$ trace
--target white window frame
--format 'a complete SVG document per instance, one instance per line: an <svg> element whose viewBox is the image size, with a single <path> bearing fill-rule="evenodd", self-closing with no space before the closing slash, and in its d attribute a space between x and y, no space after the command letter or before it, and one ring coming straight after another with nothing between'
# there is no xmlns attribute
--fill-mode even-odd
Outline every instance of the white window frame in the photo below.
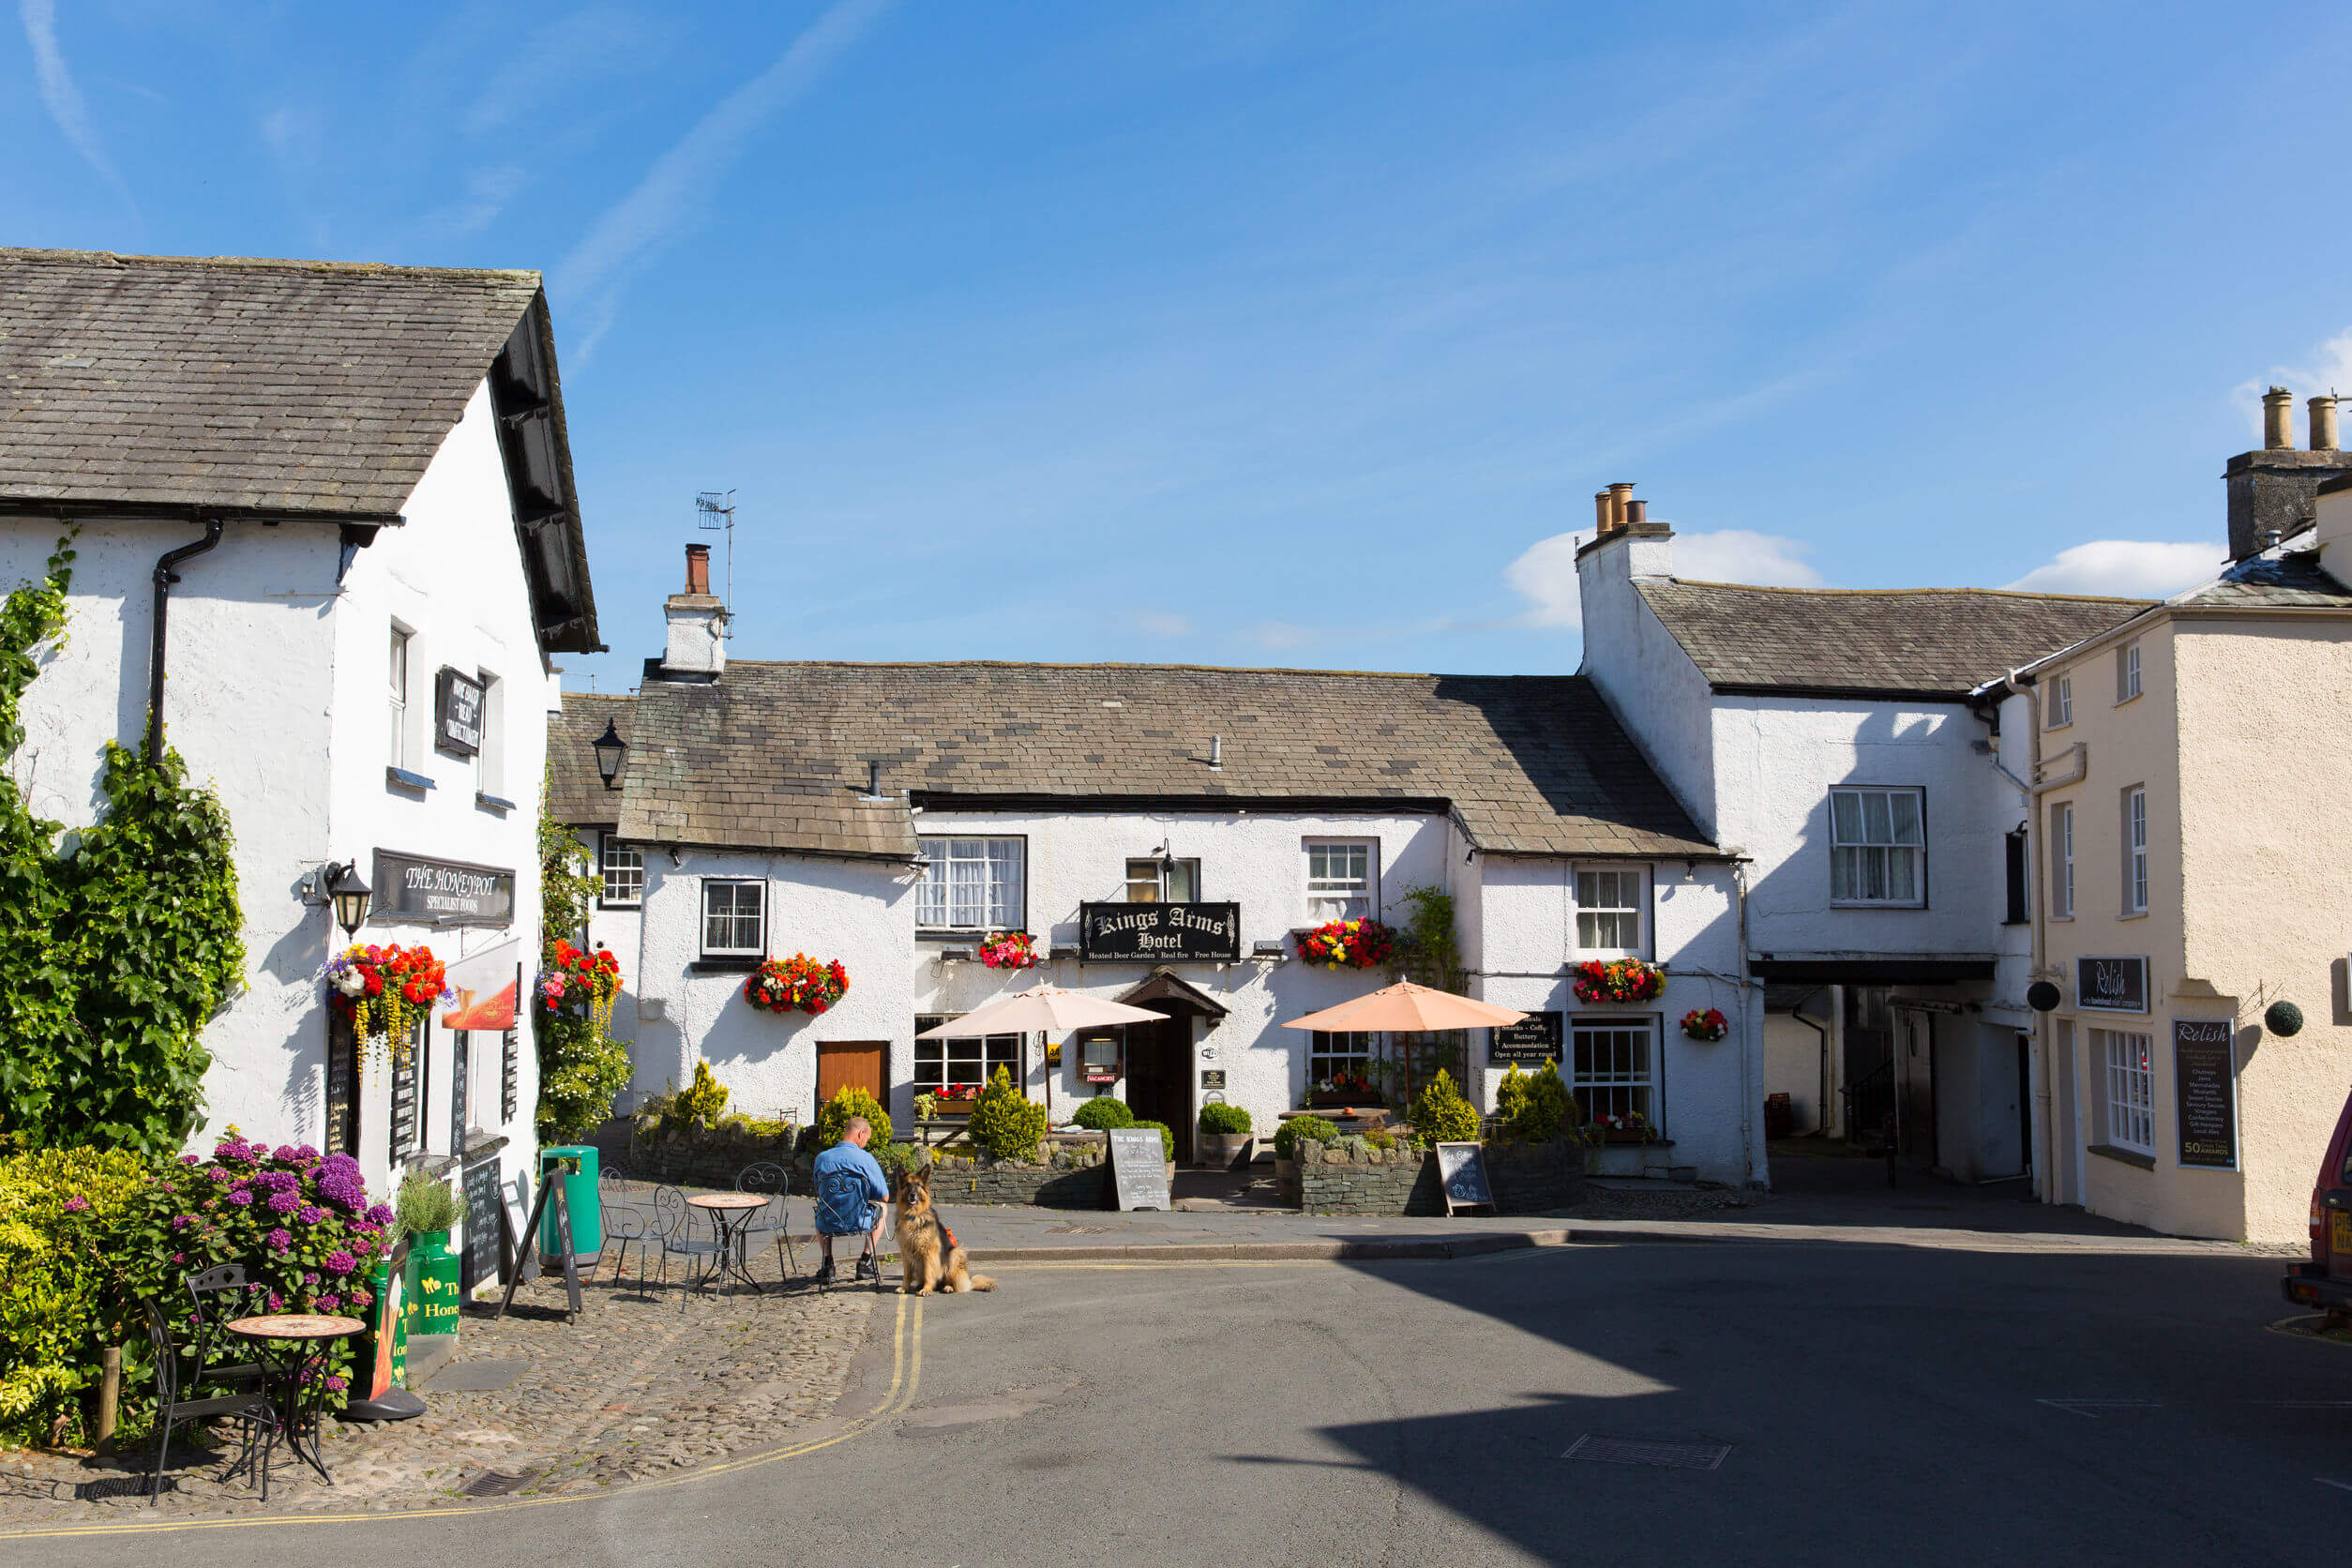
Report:
<svg viewBox="0 0 2352 1568"><path fill-rule="evenodd" d="M2050 918L2054 920L2072 920L2075 910L2075 807L2072 801L2052 803L2048 809L2050 868Z"/></svg>
<svg viewBox="0 0 2352 1568"><path fill-rule="evenodd" d="M2117 650L2117 704L2120 705L2139 697L2143 691L2141 648L2137 640L2123 644Z"/></svg>
<svg viewBox="0 0 2352 1568"><path fill-rule="evenodd" d="M1576 951L1582 957L1647 957L1651 927L1650 914L1651 879L1648 867L1618 865L1574 866L1572 875L1572 904ZM1619 879L1614 892L1619 898L1626 897L1622 882L1629 878L1633 882L1632 903L1588 902L1588 897L1600 891L1591 884L1602 879ZM1622 936L1622 920L1632 917L1635 940L1629 944L1609 943L1589 939L1602 934L1603 921L1618 927L1614 934Z"/></svg>
<svg viewBox="0 0 2352 1568"><path fill-rule="evenodd" d="M1026 837L1022 836L959 834L925 836L918 840L923 856L923 878L917 888L916 923L919 929L943 931L1022 930L1026 928ZM957 867L979 867L979 876L959 878ZM977 888L977 897L957 897L958 891Z"/></svg>
<svg viewBox="0 0 2352 1568"><path fill-rule="evenodd" d="M2073 720L2071 674L2060 673L2050 678L2045 729L2053 730L2070 726Z"/></svg>
<svg viewBox="0 0 2352 1568"><path fill-rule="evenodd" d="M1651 1126L1664 1131L1659 1020L1651 1017L1571 1017L1562 1052L1571 1090L1589 1123L1605 1113L1613 1115L1640 1114ZM1587 1053L1590 1047L1606 1049L1606 1061Z"/></svg>
<svg viewBox="0 0 2352 1568"><path fill-rule="evenodd" d="M2155 1153L2154 1131L2153 1038L2151 1033L2091 1027L2088 1033L2102 1074L2101 1101L2105 1141L2112 1146L2151 1156Z"/></svg>
<svg viewBox="0 0 2352 1568"><path fill-rule="evenodd" d="M1928 899L1928 871L1923 786L1833 786L1827 801L1831 852L1831 904L1842 908L1927 908ZM1867 882L1868 856L1874 852L1885 852L1884 882L1890 888L1895 884L1896 852L1907 851L1912 857L1912 895L1906 897L1869 897L1857 890ZM1899 797L1909 797L1918 842L1900 842L1893 802ZM1840 837L1838 797L1855 796L1854 811L1861 837L1848 840ZM1867 797L1883 797L1889 824L1884 840L1871 837ZM1854 872L1847 893L1839 893L1841 854L1855 852Z"/></svg>
<svg viewBox="0 0 2352 1568"><path fill-rule="evenodd" d="M2148 832L2146 786L2136 784L2121 792L2120 811L2120 858L2122 913L2137 916L2148 912Z"/></svg>
<svg viewBox="0 0 2352 1568"><path fill-rule="evenodd" d="M1125 901L1132 903L1163 902L1200 902L1200 861L1196 858L1176 860L1173 877L1163 863L1153 856L1125 856L1126 874L1122 883ZM1173 897L1173 884L1180 881L1189 889L1189 897L1181 900ZM1138 867L1147 868L1143 874L1138 874ZM1139 892L1150 896L1138 897Z"/></svg>
<svg viewBox="0 0 2352 1568"><path fill-rule="evenodd" d="M414 737L410 721L413 705L411 695L414 663L413 632L395 622L390 625L388 652L389 766L408 771Z"/></svg>
<svg viewBox="0 0 2352 1568"><path fill-rule="evenodd" d="M1342 1066L1370 1081L1374 1066L1380 1059L1380 1034L1377 1032L1334 1032L1313 1031L1306 1076L1309 1088L1333 1077L1334 1068Z"/></svg>
<svg viewBox="0 0 2352 1568"><path fill-rule="evenodd" d="M480 711L481 742L475 758L476 792L504 798L505 764L505 683L495 672L478 669L475 674L483 688Z"/></svg>
<svg viewBox="0 0 2352 1568"><path fill-rule="evenodd" d="M632 909L641 907L644 879L642 848L621 839L616 833L607 832L600 835L598 865L600 875L599 907L609 909ZM633 880L634 892L619 896L614 893L616 873Z"/></svg>
<svg viewBox="0 0 2352 1568"><path fill-rule="evenodd" d="M701 955L706 958L764 957L766 953L766 883L764 880L723 877L702 878L701 896ZM735 942L714 944L712 924L715 918L736 923L746 918L740 906L740 893L746 888L756 893L754 912L749 917L755 922L754 940L747 945ZM736 890L731 897L731 908L725 914L714 914L713 893L722 887ZM729 934L740 937L740 930Z"/></svg>
<svg viewBox="0 0 2352 1568"><path fill-rule="evenodd" d="M975 1082L984 1087L992 1080L995 1068L1003 1064L1017 1088L1022 1084L1024 1074L1021 1053L1022 1035L1018 1033L914 1040L912 1092L918 1094L935 1091L950 1083L960 1084ZM947 1020L946 1017L920 1016L916 1021L917 1033ZM949 1069L968 1066L978 1074L977 1079L961 1076L948 1077Z"/></svg>
<svg viewBox="0 0 2352 1568"><path fill-rule="evenodd" d="M1380 911L1380 844L1379 838L1319 837L1303 840L1303 860L1305 919L1310 926L1319 926L1334 919L1378 918ZM1332 874L1330 852L1349 851L1350 861L1360 852L1364 861L1363 875L1357 876L1352 866L1345 867L1338 875ZM1323 874L1318 877L1316 869L1319 851L1322 855Z"/></svg>

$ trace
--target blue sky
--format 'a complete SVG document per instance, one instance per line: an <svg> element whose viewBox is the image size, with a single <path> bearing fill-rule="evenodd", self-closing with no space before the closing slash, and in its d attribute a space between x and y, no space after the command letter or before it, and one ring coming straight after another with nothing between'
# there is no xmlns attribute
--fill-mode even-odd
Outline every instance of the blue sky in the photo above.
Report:
<svg viewBox="0 0 2352 1568"><path fill-rule="evenodd" d="M2219 559L2223 460L2254 443L2260 384L2352 388L2337 102L2352 26L2342 7L2278 5L2253 29L2213 5L1786 7L1214 3L339 6L14 0L0 37L0 234L34 246L542 268L548 274L609 656L569 660L566 685L632 685L705 488L737 491L736 657L1101 659L1554 672L1578 660L1563 535L1590 527L1593 490L1627 478L1680 533L1682 574L1841 585L2013 583L2125 593L2180 587Z"/></svg>

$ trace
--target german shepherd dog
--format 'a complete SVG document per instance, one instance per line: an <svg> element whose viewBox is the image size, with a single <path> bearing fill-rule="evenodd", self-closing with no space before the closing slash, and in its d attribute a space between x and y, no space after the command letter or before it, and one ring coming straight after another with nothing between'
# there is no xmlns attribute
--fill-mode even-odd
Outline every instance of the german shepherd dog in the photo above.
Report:
<svg viewBox="0 0 2352 1568"><path fill-rule="evenodd" d="M902 1183L896 1233L902 1272L902 1292L920 1296L937 1289L947 1293L994 1290L994 1278L969 1271L970 1256L940 1220L932 1201L929 1168L908 1172Z"/></svg>

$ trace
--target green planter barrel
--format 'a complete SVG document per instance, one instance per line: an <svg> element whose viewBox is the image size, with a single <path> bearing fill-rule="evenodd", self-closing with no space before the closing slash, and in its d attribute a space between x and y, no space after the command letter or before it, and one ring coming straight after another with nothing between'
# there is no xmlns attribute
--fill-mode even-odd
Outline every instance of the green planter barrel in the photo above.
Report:
<svg viewBox="0 0 2352 1568"><path fill-rule="evenodd" d="M415 1236L409 1257L408 1267L415 1271L410 1300L414 1304L411 1332L419 1334L458 1334L461 1305L460 1259L449 1247L449 1233L446 1229Z"/></svg>
<svg viewBox="0 0 2352 1568"><path fill-rule="evenodd" d="M541 1150L541 1182L560 1184L567 1199L573 1253L583 1258L596 1256L601 1248L601 1219L598 1202L599 1154L594 1146L549 1146ZM560 1259L562 1248L554 1199L551 1195L541 1217L539 1246L543 1258ZM562 1163L577 1161L578 1169L565 1171L558 1168Z"/></svg>

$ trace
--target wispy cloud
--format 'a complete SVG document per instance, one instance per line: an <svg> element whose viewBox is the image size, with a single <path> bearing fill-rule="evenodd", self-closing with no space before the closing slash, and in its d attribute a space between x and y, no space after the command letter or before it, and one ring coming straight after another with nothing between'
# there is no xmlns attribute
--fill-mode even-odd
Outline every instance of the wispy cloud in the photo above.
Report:
<svg viewBox="0 0 2352 1568"><path fill-rule="evenodd" d="M115 169L88 117L86 107L67 66L57 40L54 0L19 0L20 15L35 62L42 100L57 128L88 164L120 195L136 219L137 205L126 182Z"/></svg>
<svg viewBox="0 0 2352 1568"><path fill-rule="evenodd" d="M2071 547L2058 552L2054 559L2005 586L2017 590L2048 593L2163 598L2217 577L2228 552L2222 544L2115 540L2100 540Z"/></svg>
<svg viewBox="0 0 2352 1568"><path fill-rule="evenodd" d="M546 98L578 78L594 75L642 54L653 31L643 18L613 5L595 5L535 30L528 48L520 50L487 84L462 116L462 128L468 135L479 137L540 108Z"/></svg>
<svg viewBox="0 0 2352 1568"><path fill-rule="evenodd" d="M1735 529L1677 535L1672 540L1674 574L1685 580L1798 587L1823 587L1824 577L1802 558L1813 547L1800 540L1745 530ZM1587 535L1571 533L1550 536L1529 548L1505 569L1506 583L1529 602L1530 608L1517 621L1522 626L1573 629L1580 626L1580 596L1575 558L1577 547Z"/></svg>
<svg viewBox="0 0 2352 1568"><path fill-rule="evenodd" d="M2300 400L2314 395L2352 392L2352 328L2318 345L2302 365L2273 365L2266 376L2243 381L2231 389L2231 401L2248 431L2250 445L2260 445L2264 419L2260 397L2270 384L2284 385Z"/></svg>
<svg viewBox="0 0 2352 1568"><path fill-rule="evenodd" d="M606 213L556 271L555 289L584 322L574 328L580 347L575 357L585 354L613 321L621 292L656 241L690 227L748 138L771 116L799 98L856 41L882 9L888 0L840 0L806 30L766 69L726 98L658 160L632 192Z"/></svg>
<svg viewBox="0 0 2352 1568"><path fill-rule="evenodd" d="M1134 625L1139 629L1154 637L1172 638L1187 636L1194 630L1193 624L1188 617L1179 613L1147 612L1134 618Z"/></svg>

